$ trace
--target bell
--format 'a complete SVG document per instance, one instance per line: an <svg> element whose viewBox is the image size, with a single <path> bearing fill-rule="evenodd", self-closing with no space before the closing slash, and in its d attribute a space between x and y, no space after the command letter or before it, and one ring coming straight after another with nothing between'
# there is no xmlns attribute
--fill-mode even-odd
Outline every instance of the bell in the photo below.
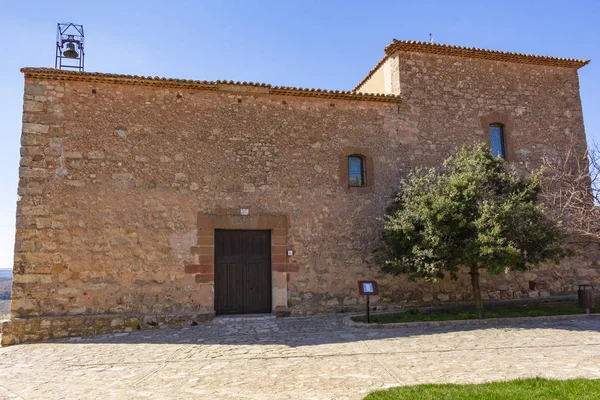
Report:
<svg viewBox="0 0 600 400"><path fill-rule="evenodd" d="M67 43L67 49L63 52L63 56L66 58L74 59L78 58L78 54L76 50L75 49L75 44L73 43Z"/></svg>

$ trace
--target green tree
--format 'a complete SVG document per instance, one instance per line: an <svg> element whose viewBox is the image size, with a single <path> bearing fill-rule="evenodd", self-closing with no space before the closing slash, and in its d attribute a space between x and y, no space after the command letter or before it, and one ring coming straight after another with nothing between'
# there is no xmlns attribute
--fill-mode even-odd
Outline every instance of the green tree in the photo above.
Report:
<svg viewBox="0 0 600 400"><path fill-rule="evenodd" d="M494 157L486 146L481 144L470 148L464 146L458 154L445 160L441 169L415 170L403 181L392 203L388 208L384 220L385 226L377 252L377 258L384 272L396 275L407 274L411 279L422 278L429 280L443 279L447 275L456 280L461 266L468 268L471 280L474 302L479 317L483 319L483 305L479 283L479 273L482 268L494 274L510 271L524 271L548 260L558 261L570 252L562 246L563 233L559 224L547 217L537 200L543 175L538 171L524 177L508 166L503 159Z"/></svg>

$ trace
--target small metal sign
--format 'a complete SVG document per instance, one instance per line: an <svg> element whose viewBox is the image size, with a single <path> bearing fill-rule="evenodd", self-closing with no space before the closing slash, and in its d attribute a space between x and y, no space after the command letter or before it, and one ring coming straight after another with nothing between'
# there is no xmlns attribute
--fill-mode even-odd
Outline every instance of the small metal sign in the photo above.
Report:
<svg viewBox="0 0 600 400"><path fill-rule="evenodd" d="M379 290L378 285L376 281L360 281L358 282L359 286L359 294L362 295L377 295L379 294Z"/></svg>
<svg viewBox="0 0 600 400"><path fill-rule="evenodd" d="M240 209L240 215L244 216L248 216L249 214L249 209Z"/></svg>
<svg viewBox="0 0 600 400"><path fill-rule="evenodd" d="M370 323L370 295L379 295L379 289L378 285L376 281L358 281L359 293L361 295L367 295L366 304L366 313L367 323Z"/></svg>

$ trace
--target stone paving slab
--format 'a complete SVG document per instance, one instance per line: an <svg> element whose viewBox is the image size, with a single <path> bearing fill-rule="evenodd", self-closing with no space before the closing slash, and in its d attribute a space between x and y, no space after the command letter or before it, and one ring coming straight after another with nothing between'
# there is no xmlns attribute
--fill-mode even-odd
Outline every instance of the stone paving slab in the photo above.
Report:
<svg viewBox="0 0 600 400"><path fill-rule="evenodd" d="M26 344L0 348L0 399L139 399L150 398L173 399L203 398L218 399L361 399L370 391L392 386L439 382L469 383L537 376L553 378L600 377L600 319L535 322L498 327L475 327L467 326L366 330L345 326L341 315L299 318L265 318L219 319L214 323L185 328L176 328L55 341L46 343Z"/></svg>

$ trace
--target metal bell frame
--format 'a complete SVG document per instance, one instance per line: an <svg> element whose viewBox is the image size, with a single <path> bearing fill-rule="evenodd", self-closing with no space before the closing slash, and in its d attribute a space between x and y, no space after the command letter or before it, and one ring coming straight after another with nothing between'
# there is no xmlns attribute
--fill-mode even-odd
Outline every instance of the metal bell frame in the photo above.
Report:
<svg viewBox="0 0 600 400"><path fill-rule="evenodd" d="M57 23L57 30L55 68L60 69L64 69L68 68L77 70L81 72L84 71L84 58L85 54L84 49L84 34L83 25L79 25L71 23ZM71 63L75 60L75 64ZM65 60L72 60L70 62Z"/></svg>

